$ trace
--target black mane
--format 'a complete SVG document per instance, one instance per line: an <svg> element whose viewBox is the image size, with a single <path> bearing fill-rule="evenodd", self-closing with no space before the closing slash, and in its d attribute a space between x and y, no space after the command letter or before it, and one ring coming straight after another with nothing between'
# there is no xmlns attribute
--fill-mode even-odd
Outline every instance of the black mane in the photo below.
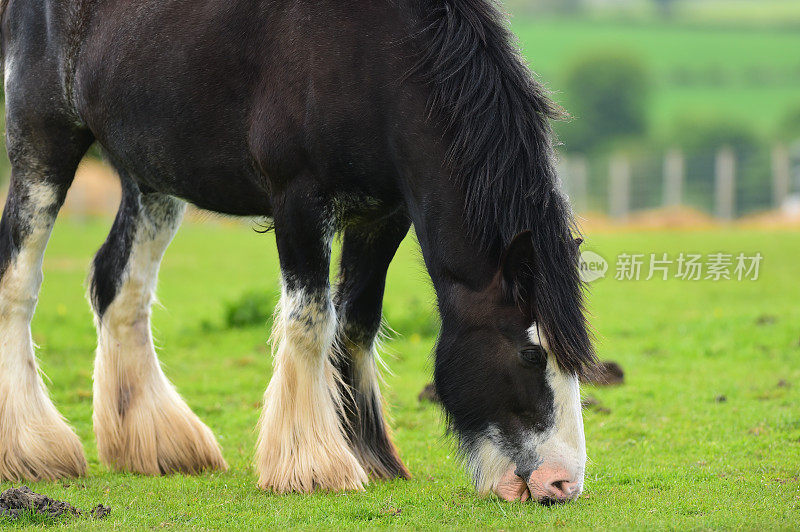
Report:
<svg viewBox="0 0 800 532"><path fill-rule="evenodd" d="M577 229L568 203L560 191L554 163L553 136L549 120L563 117L563 111L548 98L547 92L535 79L523 61L505 19L491 0L426 0L421 3L422 28L417 35L420 58L413 73L431 88L430 112L443 126L450 141L447 161L453 178L462 188L465 198L465 216L470 234L481 247L497 255L517 234L529 230L533 232L538 274L533 289L539 322L543 326L554 355L565 370L578 371L595 360L583 312L583 292L578 270L576 249L572 235Z"/></svg>

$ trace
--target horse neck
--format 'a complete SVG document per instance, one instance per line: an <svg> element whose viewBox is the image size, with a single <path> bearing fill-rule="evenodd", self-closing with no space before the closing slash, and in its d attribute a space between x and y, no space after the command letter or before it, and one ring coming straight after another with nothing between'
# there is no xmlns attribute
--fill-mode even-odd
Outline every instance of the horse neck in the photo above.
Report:
<svg viewBox="0 0 800 532"><path fill-rule="evenodd" d="M486 251L467 231L468 224L463 206L463 195L447 175L440 172L431 174L420 180L420 185L416 192L416 203L411 210L415 228L426 266L441 303L445 302L455 286L465 287L474 291L481 290L492 281L496 273L499 260L499 252Z"/></svg>

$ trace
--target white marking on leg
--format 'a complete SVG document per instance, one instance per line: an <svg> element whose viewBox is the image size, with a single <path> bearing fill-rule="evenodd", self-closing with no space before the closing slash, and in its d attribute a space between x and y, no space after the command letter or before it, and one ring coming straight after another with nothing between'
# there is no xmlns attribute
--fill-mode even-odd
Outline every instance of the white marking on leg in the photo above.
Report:
<svg viewBox="0 0 800 532"><path fill-rule="evenodd" d="M367 401L368 405L362 405L372 409L375 404L381 405L380 381L382 381L381 374L378 367L379 363L385 369L385 364L383 364L378 351L378 343L376 339L370 347L366 348L352 342L348 342L348 351L352 357L354 369L354 378L359 392L366 398L375 398L375 401ZM372 411L365 413L371 415Z"/></svg>
<svg viewBox="0 0 800 532"><path fill-rule="evenodd" d="M191 410L164 374L155 351L151 334L150 316L161 260L179 225L182 209L175 212L175 219L156 221L150 220L145 212L138 218L130 254L117 294L101 318L94 316L99 334L94 374L94 425L100 459L116 469L154 475L178 471L194 473L206 468L223 469L228 468L213 434Z"/></svg>
<svg viewBox="0 0 800 532"><path fill-rule="evenodd" d="M383 381L381 370L389 371L379 355L381 350L380 333L374 338L370 347L365 347L347 338L342 324L339 333L345 344L343 353L334 353L335 357L350 356L352 365L354 388L351 392L346 386L344 393L352 393L352 403L356 410L352 415L357 416L358 427L353 428L351 447L362 466L371 478L380 479L390 479L399 476L411 476L403 466L392 440L387 409L382 396L380 386ZM387 465L386 460L393 455L397 465ZM385 443L375 436L382 432L386 437ZM382 426L375 426L378 422ZM382 447L375 448L376 444Z"/></svg>
<svg viewBox="0 0 800 532"><path fill-rule="evenodd" d="M43 256L54 222L53 210L58 202L56 189L48 185L32 184L25 187L26 198L22 212L18 213L21 222L29 224L22 246L8 265L0 283L0 479L18 480L24 478L32 480L53 479L64 476L79 476L84 473L86 465L81 444L51 401L36 363L30 327L43 277L42 270Z"/></svg>
<svg viewBox="0 0 800 532"><path fill-rule="evenodd" d="M328 297L317 295L313 296L301 291L289 291L284 288L273 332L273 375L265 395L256 454L256 462L260 487L282 493L291 491L308 492L318 488L325 490L360 490L367 481L367 475L350 450L345 437L340 418L342 404L340 395L340 378L329 357L336 330L335 312Z"/></svg>

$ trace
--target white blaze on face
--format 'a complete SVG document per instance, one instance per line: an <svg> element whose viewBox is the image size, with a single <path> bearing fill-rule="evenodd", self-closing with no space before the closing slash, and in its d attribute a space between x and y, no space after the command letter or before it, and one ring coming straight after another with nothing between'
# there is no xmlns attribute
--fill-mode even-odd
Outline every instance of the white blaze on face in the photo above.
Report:
<svg viewBox="0 0 800 532"><path fill-rule="evenodd" d="M546 381L553 395L554 421L552 428L543 435L532 436L531 441L535 442L536 452L544 467L549 465L565 469L575 482L583 483L586 458L585 440L580 399L579 379L577 375L564 372L558 365L547 344L546 339L537 323L534 323L528 331L531 342L545 348L548 352L546 371Z"/></svg>
<svg viewBox="0 0 800 532"><path fill-rule="evenodd" d="M524 456L536 464L537 469L528 481L528 487L533 497L537 497L540 486L535 485L539 476L545 476L555 472L567 477L566 481L583 486L586 458L585 439L580 400L579 381L577 375L572 375L561 370L552 354L548 354L545 379L553 397L552 425L543 432L530 431L523 439L522 449L517 449L518 456L508 456L501 431L497 426L491 425L473 449L469 462L478 491L482 493L494 492L506 499L509 480L518 464L513 461ZM535 322L527 331L532 344L541 346L548 350L547 340ZM511 497L516 497L517 486L512 486L514 493Z"/></svg>
<svg viewBox="0 0 800 532"><path fill-rule="evenodd" d="M552 391L554 400L554 426L542 443L538 446L537 453L545 465L552 462L557 466L563 467L569 474L574 482L579 482L582 486L585 468L586 454L584 430L580 400L579 381L577 375L571 375L561 370L553 356L549 354L546 372L546 380Z"/></svg>
<svg viewBox="0 0 800 532"><path fill-rule="evenodd" d="M534 322L528 330L528 335L530 340L533 345L541 346L548 350L548 347L546 341L543 334L541 334L538 324Z"/></svg>

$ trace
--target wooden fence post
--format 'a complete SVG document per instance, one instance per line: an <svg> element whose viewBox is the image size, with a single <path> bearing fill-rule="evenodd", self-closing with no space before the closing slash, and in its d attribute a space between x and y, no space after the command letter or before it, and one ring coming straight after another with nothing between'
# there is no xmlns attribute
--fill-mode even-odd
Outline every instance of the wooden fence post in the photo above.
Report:
<svg viewBox="0 0 800 532"><path fill-rule="evenodd" d="M622 154L617 154L612 157L610 161L609 172L610 179L609 188L609 203L610 215L616 219L624 219L628 217L630 206L630 188L631 168L630 161L626 155Z"/></svg>
<svg viewBox="0 0 800 532"><path fill-rule="evenodd" d="M715 213L718 218L725 220L733 220L735 213L735 180L736 166L735 155L732 149L726 147L719 150L716 155L715 174Z"/></svg>
<svg viewBox="0 0 800 532"><path fill-rule="evenodd" d="M785 145L778 145L773 149L772 154L773 195L773 203L775 208L781 208L784 204L789 194L790 182L790 163L789 152Z"/></svg>
<svg viewBox="0 0 800 532"><path fill-rule="evenodd" d="M682 152L677 149L672 149L667 152L664 161L663 177L664 179L663 202L664 207L676 207L681 205L683 201L683 189L685 178L685 160Z"/></svg>
<svg viewBox="0 0 800 532"><path fill-rule="evenodd" d="M580 213L586 211L588 207L588 165L585 157L579 155L574 157L569 160L569 173L571 180L572 203L575 211Z"/></svg>

